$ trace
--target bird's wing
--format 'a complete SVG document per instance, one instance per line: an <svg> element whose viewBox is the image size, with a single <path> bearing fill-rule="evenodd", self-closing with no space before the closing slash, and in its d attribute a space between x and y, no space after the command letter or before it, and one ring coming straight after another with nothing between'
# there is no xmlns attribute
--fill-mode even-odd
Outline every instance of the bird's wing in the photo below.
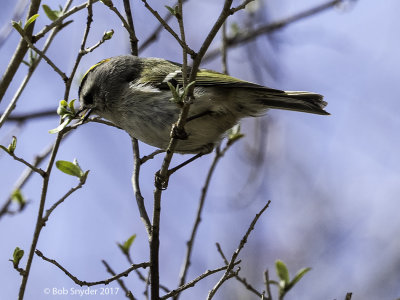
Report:
<svg viewBox="0 0 400 300"><path fill-rule="evenodd" d="M183 87L183 73L181 69L181 65L164 60L162 68L157 65L153 65L153 68L145 68L144 74L142 74L141 79L144 83L148 83L161 89L169 89L167 82L171 83L174 87L179 86ZM266 91L266 90L277 93L283 93L283 91L277 90L239 79L234 77L210 70L204 69L200 69L197 74L195 82L195 85L199 87L209 87L242 88L257 89ZM191 69L188 68L187 76L189 77Z"/></svg>

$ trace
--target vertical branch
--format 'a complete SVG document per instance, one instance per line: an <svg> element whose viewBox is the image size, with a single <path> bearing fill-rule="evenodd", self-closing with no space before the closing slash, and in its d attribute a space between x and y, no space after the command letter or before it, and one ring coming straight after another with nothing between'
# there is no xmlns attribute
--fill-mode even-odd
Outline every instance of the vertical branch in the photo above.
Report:
<svg viewBox="0 0 400 300"><path fill-rule="evenodd" d="M26 288L27 281L29 276L34 254L39 238L42 229L45 224L43 216L44 209L47 196L49 181L51 173L60 144L64 135L68 131L62 131L58 133L56 141L52 150L47 168L43 177L43 182L41 196L37 218L33 237L32 242L28 256L27 263L24 271L22 274L22 281L20 286L19 295L19 300L23 299ZM84 49L92 20L92 0L88 0L87 9L88 7L88 19L83 39L81 46L81 50L79 54L73 70L71 75L65 84L65 94L66 98L68 97L72 79L80 60L83 55L82 53L82 49Z"/></svg>
<svg viewBox="0 0 400 300"><path fill-rule="evenodd" d="M129 25L131 31L129 32L128 30L130 40L131 52L131 54L137 56L138 54L138 40L136 36L134 26L131 9L129 0L124 0L124 7L126 15L128 25Z"/></svg>
<svg viewBox="0 0 400 300"><path fill-rule="evenodd" d="M135 195L140 215L143 222L145 226L147 233L150 238L151 235L151 223L146 210L143 197L141 193L139 181L140 167L141 167L140 154L139 149L138 140L132 137L133 156L134 164L133 168L132 181L132 185Z"/></svg>
<svg viewBox="0 0 400 300"><path fill-rule="evenodd" d="M183 4L183 0L178 0L178 13L176 16L178 21L181 37L182 43L186 44L185 32L184 28L183 17L183 8L182 10ZM187 52L186 48L182 48L183 60L182 70L183 80L183 87L185 88L187 84L187 67L188 63L187 56Z"/></svg>
<svg viewBox="0 0 400 300"><path fill-rule="evenodd" d="M44 225L43 218L43 214L46 200L49 181L50 176L55 159L57 153L64 133L60 132L57 136L56 141L52 150L51 156L47 167L43 181L41 196L34 233L27 261L26 266L22 275L22 281L20 287L18 300L22 300L24 298L24 294L26 289L26 285L28 280L35 250L39 239L40 232Z"/></svg>
<svg viewBox="0 0 400 300"><path fill-rule="evenodd" d="M228 74L227 57L227 22L224 22L223 26L222 27L222 45L221 49L222 55L222 71L224 74Z"/></svg>
<svg viewBox="0 0 400 300"><path fill-rule="evenodd" d="M191 100L193 99L194 86L191 86L188 92L188 96L185 101L178 119L176 123L172 126L170 143L167 148L165 156L161 167L156 176L156 181L154 193L154 203L153 214L152 233L150 241L151 285L152 300L159 299L159 231L161 208L161 200L162 192L165 187L160 181L165 184L168 180L168 169L172 159L175 148L178 142L178 139L175 133L180 131L184 132L184 128L189 112ZM195 81L196 75L202 59L219 30L229 15L233 14L235 11L230 10L233 0L225 0L225 3L218 19L212 28L202 45L193 62L192 70L190 74L189 83ZM187 48L182 46L183 50ZM181 44L186 45L183 41ZM180 15L181 19L184 16Z"/></svg>
<svg viewBox="0 0 400 300"><path fill-rule="evenodd" d="M87 4L87 8L88 12L86 26L83 38L81 43L80 50L78 54L72 71L65 85L66 87L64 95L64 99L68 99L73 79L77 70L79 64L82 58L86 53L85 50L86 44L90 29L91 24L93 21L93 13L92 6L93 0L88 0Z"/></svg>
<svg viewBox="0 0 400 300"><path fill-rule="evenodd" d="M270 288L271 283L269 277L269 273L267 269L264 273L264 283L266 287L267 297L265 300L272 300L272 296Z"/></svg>

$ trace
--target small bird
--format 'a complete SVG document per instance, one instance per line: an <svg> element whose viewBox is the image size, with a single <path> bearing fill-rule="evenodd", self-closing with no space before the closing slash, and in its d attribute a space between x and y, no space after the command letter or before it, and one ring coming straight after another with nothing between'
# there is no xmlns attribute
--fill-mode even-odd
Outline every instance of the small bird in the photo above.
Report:
<svg viewBox="0 0 400 300"><path fill-rule="evenodd" d="M182 107L173 98L170 86L178 88L183 86L183 78L182 65L159 58L141 58L130 55L109 58L101 61L89 69L82 79L79 89L79 99L82 109L87 109L108 120L126 131L131 136L155 147L166 150L170 140L171 125L178 119ZM224 137L224 133L245 117L254 117L263 115L268 109L283 109L323 115L330 115L323 109L327 103L323 101L323 96L315 93L300 91L282 91L235 78L215 71L200 69L197 74L194 90L194 98L185 127L187 138L178 141L175 151L179 153L192 153L196 154L210 152L219 141ZM189 66L186 73L190 74L191 69Z"/></svg>

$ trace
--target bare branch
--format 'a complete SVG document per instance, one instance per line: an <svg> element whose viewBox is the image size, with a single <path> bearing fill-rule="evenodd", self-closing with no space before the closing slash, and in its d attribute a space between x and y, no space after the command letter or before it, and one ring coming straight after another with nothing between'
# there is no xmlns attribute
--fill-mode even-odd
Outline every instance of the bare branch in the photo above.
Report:
<svg viewBox="0 0 400 300"><path fill-rule="evenodd" d="M6 109L2 114L0 118L0 129L2 126L8 118L11 113L15 108L18 100L30 79L33 73L40 62L42 58L40 57L36 60L32 61L27 74L20 85L20 86L12 99ZM42 51L43 53L47 53L46 52L53 40L56 34L67 25L70 23L66 23L55 27L51 34L46 41ZM68 0L64 10L68 8L73 0Z"/></svg>
<svg viewBox="0 0 400 300"><path fill-rule="evenodd" d="M94 45L90 47L83 50L82 49L82 54L85 55L93 51L100 46L106 41L109 39L106 35L107 31L103 36L101 40ZM113 30L109 31L112 33L113 33Z"/></svg>
<svg viewBox="0 0 400 300"><path fill-rule="evenodd" d="M136 37L131 8L129 0L124 0L124 7L126 15L128 26L129 24L129 31L127 28L129 35L130 39L131 51L132 55L138 56L138 38Z"/></svg>
<svg viewBox="0 0 400 300"><path fill-rule="evenodd" d="M210 291L208 295L208 300L213 298L213 297L221 285L228 279L232 277L232 272L236 259L240 252L243 248L247 241L248 237L254 228L255 225L259 218L268 207L271 201L269 200L267 203L254 218L251 223L242 239L239 244L238 248L236 250L233 254L226 270L224 274L218 282Z"/></svg>
<svg viewBox="0 0 400 300"><path fill-rule="evenodd" d="M35 252L39 257L48 262L54 265L64 272L67 276L73 280L74 282L80 286L91 286L103 284L108 284L122 277L125 277L129 275L129 273L136 269L141 268L146 268L150 266L150 263L146 262L138 264L133 265L126 270L105 280L91 282L79 280L78 278L73 275L57 262L56 260L50 259L44 256L41 251L37 250L35 250Z"/></svg>
<svg viewBox="0 0 400 300"><path fill-rule="evenodd" d="M198 205L197 211L194 224L192 228L191 234L189 239L186 244L187 245L185 257L184 261L182 265L179 283L181 285L185 284L187 272L191 263L190 261L195 239L199 225L201 221L201 214L202 214L208 188L211 181L212 176L215 170L216 166L218 162L221 157L218 150L216 152L213 161L211 165L207 174L206 180L203 187Z"/></svg>
<svg viewBox="0 0 400 300"><path fill-rule="evenodd" d="M231 8L230 10L232 14L236 12L245 8L249 3L255 1L253 0L244 0L242 4L236 7Z"/></svg>
<svg viewBox="0 0 400 300"><path fill-rule="evenodd" d="M17 181L13 190L18 190L22 189L22 188L30 177L35 172L29 167L27 167L23 172L20 177ZM54 146L54 144L49 145L51 146L46 147L44 151L39 155L36 156L33 161L32 165L36 167L50 154ZM9 212L9 207L12 201L12 197L10 195L0 210L0 218Z"/></svg>
<svg viewBox="0 0 400 300"><path fill-rule="evenodd" d="M5 149L1 148L2 149L12 157L16 160L24 164L28 167L33 171L37 173L43 177L47 176L46 175L45 171L31 164L25 160L15 155L14 152L6 151Z"/></svg>
<svg viewBox="0 0 400 300"><path fill-rule="evenodd" d="M154 30L152 34L143 42L141 44L139 48L139 52L141 52L146 48L153 42L158 38L158 36L164 27L161 23L154 29ZM166 23L170 22L168 21L174 16L170 13L167 13L163 19L165 22ZM188 0L184 0L182 2L184 3ZM178 4L175 4L171 7L174 7Z"/></svg>
<svg viewBox="0 0 400 300"><path fill-rule="evenodd" d="M131 291L127 288L123 280L121 279L117 279L117 281L120 286L124 291L127 298L131 300L135 300L136 299L133 295ZM102 260L103 265L106 267L107 272L114 276L116 276L116 274L113 270L105 260ZM139 270L134 270L137 271Z"/></svg>
<svg viewBox="0 0 400 300"><path fill-rule="evenodd" d="M0 103L12 80L19 67L22 62L25 55L28 49L28 45L24 39L21 39L8 65L6 70L3 75L0 81ZM26 21L31 17L37 13L40 7L41 0L32 0L30 3L29 12L28 10ZM32 36L33 29L35 24L31 24L26 30L26 34L29 40Z"/></svg>
<svg viewBox="0 0 400 300"><path fill-rule="evenodd" d="M137 43L138 41L134 30L132 18L130 12L130 21L132 21L132 26L129 25L127 21L118 10L117 8L112 5L106 5L108 8L116 14L123 24L123 25L128 32L130 38L131 44L131 49L135 49L135 47L137 48ZM125 1L127 0L124 0L125 11L127 8ZM129 13L130 11L130 5L129 7ZM136 45L136 46L134 45L135 43ZM128 4L129 6L129 1ZM137 54L137 49L136 51Z"/></svg>
<svg viewBox="0 0 400 300"><path fill-rule="evenodd" d="M37 216L35 228L32 241L29 252L26 265L25 270L20 287L19 294L19 299L23 299L27 283L29 276L35 250L37 245L41 230L43 226L42 218L48 191L49 180L51 173L60 144L63 136L61 131L57 136L56 140L52 149L50 157L46 171L46 176L43 177L42 189L40 201Z"/></svg>
<svg viewBox="0 0 400 300"><path fill-rule="evenodd" d="M73 193L79 189L84 185L86 181L86 177L84 175L83 179L81 179L78 185L70 189L61 199L56 202L47 210L46 209L46 213L44 216L42 220L43 224L47 222L49 217L54 210L56 208L62 203Z"/></svg>
<svg viewBox="0 0 400 300"><path fill-rule="evenodd" d="M183 167L196 160L204 155L204 153L199 153L188 159L182 163L177 166L173 168L168 170L168 177L170 176L177 171Z"/></svg>
<svg viewBox="0 0 400 300"><path fill-rule="evenodd" d="M52 67L55 72L60 75L64 82L67 82L68 78L65 73L60 70L53 62L52 60L48 58L46 54L35 46L33 44L28 36L25 32L26 31L18 31L30 48L32 49Z"/></svg>
<svg viewBox="0 0 400 300"><path fill-rule="evenodd" d="M270 283L271 285L269 278L269 273L267 269L264 273L264 281L266 288L267 294L267 298L264 300L272 300L272 296L270 288Z"/></svg>
<svg viewBox="0 0 400 300"><path fill-rule="evenodd" d="M236 273L234 277L246 287L246 289L252 292L258 296L260 298L262 297L262 293L261 293L254 288L251 284L247 282L246 278L242 277L237 274ZM219 243L216 243L217 249L224 261L228 266L229 263L226 257L223 252L221 247Z"/></svg>
<svg viewBox="0 0 400 300"><path fill-rule="evenodd" d="M73 79L77 70L79 64L82 58L87 52L85 52L85 50L86 44L90 29L90 27L93 21L93 12L92 5L94 0L88 0L86 5L87 9L87 18L86 25L82 40L80 47L80 51L78 53L73 67L71 73L69 77L65 82L65 86L64 99L68 99Z"/></svg>
<svg viewBox="0 0 400 300"><path fill-rule="evenodd" d="M256 38L261 35L268 34L283 28L295 22L317 14L336 6L344 2L346 0L333 0L315 7L296 14L292 16L273 23L263 25L255 29L252 29L245 32L239 33L232 37L228 37L226 43L226 47L231 48L246 43ZM208 52L203 61L208 61L212 59L221 54L221 48L217 48Z"/></svg>
<svg viewBox="0 0 400 300"><path fill-rule="evenodd" d="M196 52L191 49L185 42L181 40L177 34L167 23L159 14L159 13L152 8L147 2L147 0L142 0L142 1L147 9L153 14L160 23L177 41L181 46L184 50L185 49L188 54L191 55L192 58L196 57Z"/></svg>
<svg viewBox="0 0 400 300"><path fill-rule="evenodd" d="M222 58L222 71L224 74L228 74L227 53L227 22L224 22L222 29L222 44L221 48Z"/></svg>
<svg viewBox="0 0 400 300"><path fill-rule="evenodd" d="M35 42L39 40L44 37L45 34L55 27L61 25L64 20L70 16L83 9L87 7L88 3L87 1L78 6L73 7L72 9L67 12L66 12L56 20L50 24L45 26L41 31L32 38L33 42ZM93 0L92 2L93 4L99 1L100 0Z"/></svg>
<svg viewBox="0 0 400 300"><path fill-rule="evenodd" d="M183 285L176 289L165 295L160 298L162 300L167 299L171 297L175 296L182 292L182 291L194 286L195 286L196 283L205 278L215 273L219 272L223 270L226 270L228 266L225 266L220 268L212 270L208 270L201 275L189 282ZM240 263L240 261L236 262L233 264L236 265Z"/></svg>
<svg viewBox="0 0 400 300"><path fill-rule="evenodd" d="M156 150L152 153L148 155L144 156L140 159L140 164L143 164L149 160L154 158L157 155L165 152L165 150L159 149L157 150Z"/></svg>
<svg viewBox="0 0 400 300"><path fill-rule="evenodd" d="M27 74L20 85L14 96L10 102L6 109L2 114L0 118L0 129L6 120L8 120L9 116L15 108L18 101L20 97L31 77L34 72L41 61L41 56L37 59L32 61ZM42 50L45 54L59 31L65 27L69 23L65 23L55 27L47 39ZM63 10L66 11L70 6L73 0L68 0Z"/></svg>
<svg viewBox="0 0 400 300"><path fill-rule="evenodd" d="M132 184L136 199L140 215L143 222L147 231L149 237L151 236L152 228L150 220L146 210L143 197L141 193L139 181L139 177L141 164L138 141L134 138L132 138L133 157L134 161L134 165L132 177Z"/></svg>

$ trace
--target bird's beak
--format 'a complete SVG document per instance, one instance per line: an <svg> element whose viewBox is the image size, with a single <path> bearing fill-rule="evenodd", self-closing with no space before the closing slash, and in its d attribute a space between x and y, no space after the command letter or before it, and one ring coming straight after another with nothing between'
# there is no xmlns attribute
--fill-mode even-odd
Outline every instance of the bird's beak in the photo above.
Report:
<svg viewBox="0 0 400 300"><path fill-rule="evenodd" d="M89 117L92 112L93 112L93 108L87 108L83 107L79 109L77 113L77 116L80 116L82 120L82 123L85 123Z"/></svg>

